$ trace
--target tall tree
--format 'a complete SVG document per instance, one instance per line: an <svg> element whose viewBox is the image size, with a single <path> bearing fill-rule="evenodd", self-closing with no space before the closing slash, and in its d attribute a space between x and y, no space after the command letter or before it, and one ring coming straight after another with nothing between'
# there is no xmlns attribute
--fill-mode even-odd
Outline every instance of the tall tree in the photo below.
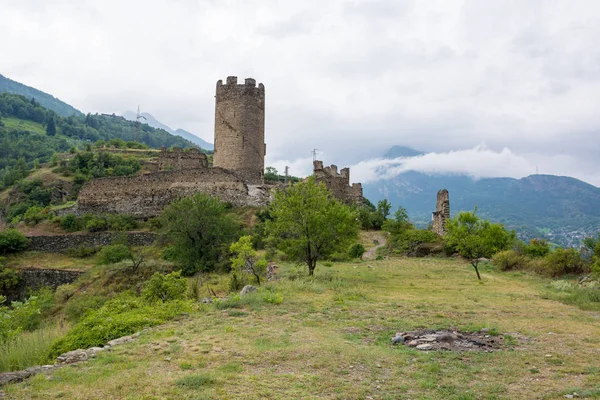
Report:
<svg viewBox="0 0 600 400"><path fill-rule="evenodd" d="M482 219L476 215L476 210L468 212L461 212L455 217L449 220L446 225L447 232L445 238L447 246L453 249L462 256L470 260L471 264L474 268L479 280L482 280L478 268L479 260L484 257L489 258L499 251L506 250L514 243L515 237L515 232L506 230L502 224L496 224Z"/></svg>
<svg viewBox="0 0 600 400"><path fill-rule="evenodd" d="M214 270L231 242L236 239L240 228L234 221L228 212L225 204L219 200L201 193L178 200L165 209L161 215L162 224L166 231L167 236L175 245L175 259L182 267L184 275L191 275L198 271L210 271Z"/></svg>
<svg viewBox="0 0 600 400"><path fill-rule="evenodd" d="M48 120L46 127L46 134L49 136L55 136L56 134L56 125L53 117L50 117Z"/></svg>
<svg viewBox="0 0 600 400"><path fill-rule="evenodd" d="M313 276L318 260L337 252L346 252L351 243L357 238L359 228L356 211L334 199L323 183L316 184L313 177L308 180L294 185L284 190L276 192L271 207L271 215L273 219L267 221L267 231L269 235L269 239L294 260L306 263L309 271L309 275Z"/></svg>

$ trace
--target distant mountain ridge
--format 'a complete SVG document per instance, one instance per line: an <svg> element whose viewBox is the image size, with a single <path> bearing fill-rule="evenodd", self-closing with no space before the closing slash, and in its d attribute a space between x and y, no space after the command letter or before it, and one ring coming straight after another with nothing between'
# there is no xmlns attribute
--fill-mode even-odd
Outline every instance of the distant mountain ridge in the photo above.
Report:
<svg viewBox="0 0 600 400"><path fill-rule="evenodd" d="M214 145L187 131L182 129L173 130L168 126L162 123L155 118L149 113L144 112L140 114L140 115L146 118L141 120L141 122L146 123L150 126L155 128L162 129L174 135L182 137L198 145L203 149L213 151L214 149ZM125 118L132 121L136 121L137 117L137 113L130 111L126 111L121 114Z"/></svg>
<svg viewBox="0 0 600 400"><path fill-rule="evenodd" d="M600 227L600 188L570 177L547 175L532 175L521 179L507 178L491 178L477 179L464 175L426 174L414 171L408 171L393 178L364 184L364 195L374 202L386 198L392 203L394 208L401 205L406 208L411 218L421 226L426 226L431 220L431 214L435 209L437 191L444 188L449 190L451 215L463 210L473 210L476 206L479 214L491 220L503 223L510 229L515 229L522 238L544 237L561 245L576 245L585 236L596 235ZM395 145L386 155L390 158L419 156L426 153Z"/></svg>
<svg viewBox="0 0 600 400"><path fill-rule="evenodd" d="M29 99L33 98L41 104L42 106L55 112L61 116L67 117L73 115L82 115L81 112L70 105L60 100L49 94L10 79L0 74L0 93L4 92L22 95Z"/></svg>

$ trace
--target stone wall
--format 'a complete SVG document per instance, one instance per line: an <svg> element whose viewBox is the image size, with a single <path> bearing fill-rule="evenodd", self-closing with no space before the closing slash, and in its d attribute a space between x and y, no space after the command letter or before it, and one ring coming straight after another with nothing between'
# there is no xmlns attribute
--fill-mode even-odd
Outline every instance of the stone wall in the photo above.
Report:
<svg viewBox="0 0 600 400"><path fill-rule="evenodd" d="M78 203L78 212L99 214L106 213L116 213L133 215L138 218L147 218L157 216L168 205L175 200L201 192L217 197L236 206L254 205L258 206L266 204L266 192L258 188L250 192L248 186L235 173L219 168L200 169L176 171L166 171L130 177L115 177L95 179L85 184L79 194Z"/></svg>
<svg viewBox="0 0 600 400"><path fill-rule="evenodd" d="M436 210L437 211L433 212L432 219L433 231L438 234L442 236L446 235L446 223L449 218L450 220L450 210L449 193L447 189L443 189L437 192Z"/></svg>
<svg viewBox="0 0 600 400"><path fill-rule="evenodd" d="M350 184L350 172L349 168L343 168L338 174L337 166L335 165L324 167L322 161L315 160L313 163L313 172L316 182L324 182L327 187L337 199L346 203L357 203L362 202L363 196L362 185L359 183Z"/></svg>
<svg viewBox="0 0 600 400"><path fill-rule="evenodd" d="M215 126L213 166L223 168L234 172L248 183L253 184L262 184L264 176L264 159L266 151L266 145L264 139L265 101L265 91L262 83L256 87L256 81L248 77L242 85L237 85L237 77L231 76L227 78L226 84L219 80L216 87Z"/></svg>
<svg viewBox="0 0 600 400"><path fill-rule="evenodd" d="M159 171L195 169L208 168L208 161L207 156L198 149L192 148L185 150L178 148L173 148L171 152L166 149L162 149L157 158L157 170Z"/></svg>
<svg viewBox="0 0 600 400"><path fill-rule="evenodd" d="M82 272L74 270L61 270L49 269L29 268L17 269L17 272L20 278L18 285L3 293L7 298L8 302L15 301L22 301L29 295L30 291L36 290L47 286L53 290L61 285L73 283L79 277Z"/></svg>
<svg viewBox="0 0 600 400"><path fill-rule="evenodd" d="M83 246L91 247L96 246L103 246L110 245L115 237L123 233L117 232L95 232L97 233L74 234L39 236L32 236L28 237L29 243L27 250L54 253L60 253ZM135 246L144 246L153 244L156 239L156 234L149 232L128 232L126 234L129 243Z"/></svg>

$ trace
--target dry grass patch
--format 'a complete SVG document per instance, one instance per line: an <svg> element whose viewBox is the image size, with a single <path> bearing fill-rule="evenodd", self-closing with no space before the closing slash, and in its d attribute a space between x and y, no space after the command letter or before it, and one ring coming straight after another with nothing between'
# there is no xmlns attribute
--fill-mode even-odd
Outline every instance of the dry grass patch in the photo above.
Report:
<svg viewBox="0 0 600 400"><path fill-rule="evenodd" d="M387 261L372 261L370 270L365 263L337 264L329 268L318 267L313 281L297 274L292 266L282 265L281 276L290 276L261 289L251 300L237 302L234 309L203 305L200 312L143 333L137 342L125 345L84 364L65 368L49 377L39 377L4 389L9 397L36 399L60 398L67 399L324 399L554 399L573 392L592 398L600 397L599 326L597 313L584 311L540 296L544 281L526 276L503 275L483 268L484 284L478 283L469 265L452 260L420 259L395 259ZM489 327L509 338L506 348L492 353L423 352L404 346L392 346L390 338L397 332L418 329L445 329L451 327L470 332ZM277 305L262 302L262 295L269 290L282 294L283 301Z"/></svg>

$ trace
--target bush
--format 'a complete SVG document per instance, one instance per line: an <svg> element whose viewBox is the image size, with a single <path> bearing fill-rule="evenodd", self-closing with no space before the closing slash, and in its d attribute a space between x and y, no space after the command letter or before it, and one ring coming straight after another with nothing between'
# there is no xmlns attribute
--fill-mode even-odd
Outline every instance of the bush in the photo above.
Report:
<svg viewBox="0 0 600 400"><path fill-rule="evenodd" d="M349 250L349 256L353 259L362 259L363 254L365 253L365 249L363 245L359 243L355 243L357 244L352 245Z"/></svg>
<svg viewBox="0 0 600 400"><path fill-rule="evenodd" d="M96 346L101 346L113 339L134 333L144 328L159 325L182 313L192 311L191 302L178 300L163 303L149 304L139 297L135 297L130 293L125 293L105 303L101 308L91 311L70 330L68 334L53 343L50 350L50 356L55 357L65 352L80 348L84 349Z"/></svg>
<svg viewBox="0 0 600 400"><path fill-rule="evenodd" d="M100 250L98 259L100 264L105 265L120 262L126 259L130 256L130 250L126 245L122 244L117 244L113 245L106 246Z"/></svg>
<svg viewBox="0 0 600 400"><path fill-rule="evenodd" d="M142 292L144 299L150 302L156 302L160 301L165 302L175 300L184 299L186 295L187 284L187 280L181 276L181 271L177 271L164 275L156 272L146 284Z"/></svg>
<svg viewBox="0 0 600 400"><path fill-rule="evenodd" d="M10 308L0 304L0 333L0 344L11 340L15 337L22 331L31 331L39 327L43 316L53 305L54 295L49 289L41 289L22 302L12 302Z"/></svg>
<svg viewBox="0 0 600 400"><path fill-rule="evenodd" d="M550 253L550 247L549 243L545 240L541 239L532 239L529 244L524 247L524 253L529 256L535 258L540 258L544 257Z"/></svg>
<svg viewBox="0 0 600 400"><path fill-rule="evenodd" d="M404 254L409 254L414 252L419 245L429 243L439 243L441 240L438 234L431 231L422 229L408 229L396 234L391 235L389 239L392 248L398 252Z"/></svg>
<svg viewBox="0 0 600 400"><path fill-rule="evenodd" d="M100 295L95 295L83 293L71 297L65 307L64 311L67 318L70 322L77 322L88 313L98 309L104 305L108 299Z"/></svg>
<svg viewBox="0 0 600 400"><path fill-rule="evenodd" d="M506 250L496 253L492 258L492 262L499 270L504 271L512 270L523 269L527 267L530 260L525 256L514 250Z"/></svg>
<svg viewBox="0 0 600 400"><path fill-rule="evenodd" d="M22 251L26 249L28 244L28 240L25 235L18 231L14 229L8 229L0 233L0 255L4 255L18 252Z"/></svg>
<svg viewBox="0 0 600 400"><path fill-rule="evenodd" d="M81 258L87 258L92 256L96 254L100 251L100 247L90 247L83 245L73 249L69 249L68 253L70 257Z"/></svg>
<svg viewBox="0 0 600 400"><path fill-rule="evenodd" d="M138 222L133 216L129 215L124 215L112 214L107 216L107 225L111 230L122 231L126 231L136 229L138 226Z"/></svg>
<svg viewBox="0 0 600 400"><path fill-rule="evenodd" d="M85 226L88 231L93 232L103 231L107 229L108 225L108 223L106 219L102 217L93 216L87 218L86 224Z"/></svg>
<svg viewBox="0 0 600 400"><path fill-rule="evenodd" d="M45 207L37 206L33 206L28 208L23 217L24 221L29 224L36 224L44 220L49 219L52 215L50 212L49 208Z"/></svg>
<svg viewBox="0 0 600 400"><path fill-rule="evenodd" d="M588 272L588 268L577 250L572 248L568 249L557 249L553 252L547 255L544 259L544 273L553 277L568 274L579 274Z"/></svg>
<svg viewBox="0 0 600 400"><path fill-rule="evenodd" d="M82 220L77 217L76 215L72 214L68 214L61 218L60 223L61 228L69 232L73 232L77 231L82 230L84 226Z"/></svg>
<svg viewBox="0 0 600 400"><path fill-rule="evenodd" d="M7 268L5 265L5 258L0 256L0 292L10 289L17 285L19 282L19 276L14 268Z"/></svg>

